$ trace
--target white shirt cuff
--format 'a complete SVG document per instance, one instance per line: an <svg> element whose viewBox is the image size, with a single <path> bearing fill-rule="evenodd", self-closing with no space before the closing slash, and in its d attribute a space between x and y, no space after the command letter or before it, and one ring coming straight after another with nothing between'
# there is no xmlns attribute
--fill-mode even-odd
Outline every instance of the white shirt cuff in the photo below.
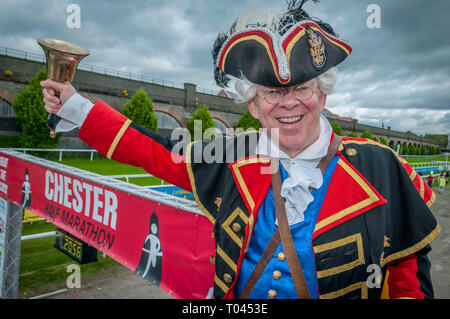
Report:
<svg viewBox="0 0 450 319"><path fill-rule="evenodd" d="M76 93L67 100L61 108L56 114L61 118L61 121L57 124L56 128L56 132L66 132L81 126L92 108L94 104L87 99L83 97L80 94Z"/></svg>

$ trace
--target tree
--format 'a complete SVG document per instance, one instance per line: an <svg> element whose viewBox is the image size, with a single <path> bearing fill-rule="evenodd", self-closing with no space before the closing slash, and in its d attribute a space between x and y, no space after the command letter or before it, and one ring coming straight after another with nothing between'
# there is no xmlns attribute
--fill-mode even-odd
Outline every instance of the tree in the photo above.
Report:
<svg viewBox="0 0 450 319"><path fill-rule="evenodd" d="M16 97L12 106L14 109L17 119L17 124L22 128L22 134L19 141L21 147L30 148L55 148L59 144L61 133L57 134L55 138L50 138L50 131L47 125L47 118L49 116L44 107L42 88L40 82L47 79L46 69L42 68L30 82L28 86L21 90Z"/></svg>
<svg viewBox="0 0 450 319"><path fill-rule="evenodd" d="M409 155L417 155L417 147L416 149L415 145L411 144L413 145L409 146Z"/></svg>
<svg viewBox="0 0 450 319"><path fill-rule="evenodd" d="M215 124L209 111L207 105L199 106L196 111L192 114L191 118L187 122L187 128L190 132L192 141L204 139L205 140L209 140L214 138L214 134L208 134L207 133L205 137L205 130L215 128ZM199 135L201 131L201 136Z"/></svg>
<svg viewBox="0 0 450 319"><path fill-rule="evenodd" d="M343 136L343 131L341 126L335 121L334 120L331 124L331 126L333 130L336 135Z"/></svg>
<svg viewBox="0 0 450 319"><path fill-rule="evenodd" d="M418 155L426 155L427 151L426 147L425 145L421 145L420 150L420 154Z"/></svg>
<svg viewBox="0 0 450 319"><path fill-rule="evenodd" d="M387 145L388 144L386 138L382 136L379 138L379 142L385 145Z"/></svg>
<svg viewBox="0 0 450 319"><path fill-rule="evenodd" d="M153 105L151 100L148 96L144 89L139 89L132 97L130 102L126 103L121 112L125 116L130 119L136 124L144 127L154 132L158 132L158 120L154 114L154 110Z"/></svg>
<svg viewBox="0 0 450 319"><path fill-rule="evenodd" d="M372 134L369 130L365 130L361 135L360 137L362 138L371 139L369 140L374 140L374 138Z"/></svg>
<svg viewBox="0 0 450 319"><path fill-rule="evenodd" d="M409 149L407 145L405 144L402 149L402 150L401 154L404 155L409 155Z"/></svg>
<svg viewBox="0 0 450 319"><path fill-rule="evenodd" d="M242 116L234 125L234 129L241 128L245 131L250 130L248 129L253 129L257 130L261 128L261 125L259 121L252 116L249 110L245 111Z"/></svg>

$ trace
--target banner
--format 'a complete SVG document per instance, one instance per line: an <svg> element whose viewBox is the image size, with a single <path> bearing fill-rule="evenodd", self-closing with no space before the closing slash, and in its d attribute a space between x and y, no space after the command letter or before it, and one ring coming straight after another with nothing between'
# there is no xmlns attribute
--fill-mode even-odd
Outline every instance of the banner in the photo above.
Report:
<svg viewBox="0 0 450 319"><path fill-rule="evenodd" d="M210 260L214 253L214 241L211 237L212 225L205 216L196 212L191 212L165 204L153 196L153 200L144 194L138 195L126 190L126 183L117 181L107 183L101 182L102 176L68 167L27 155L11 151L0 152L0 197L19 205L56 225L96 248L177 298L205 298L211 294L214 276L214 268Z"/></svg>
<svg viewBox="0 0 450 319"><path fill-rule="evenodd" d="M2 198L0 198L0 299L3 298L3 281L5 269L5 258L6 248L5 243L6 245L6 234L7 212L7 201Z"/></svg>

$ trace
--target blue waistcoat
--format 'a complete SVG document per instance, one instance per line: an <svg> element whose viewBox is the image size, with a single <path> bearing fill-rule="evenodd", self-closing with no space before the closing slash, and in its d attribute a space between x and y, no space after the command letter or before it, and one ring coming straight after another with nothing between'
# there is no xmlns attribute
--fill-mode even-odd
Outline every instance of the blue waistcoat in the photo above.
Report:
<svg viewBox="0 0 450 319"><path fill-rule="evenodd" d="M337 154L333 159L324 173L322 186L318 189L314 189L312 192L314 199L308 206L304 214L305 220L290 227L295 246L310 294L312 298L318 298L318 287L314 255L312 245L312 236L318 215L327 191L329 184L339 158ZM235 296L238 298L271 238L275 232L277 227L275 223L276 215L272 187L270 187L267 196L259 210L258 218L250 244L242 265L235 287ZM285 299L293 299L298 298L288 266L286 259L280 262L277 257L278 253L284 251L281 242L276 251L256 284L249 297L251 299L261 299L268 298L268 291L273 289L277 293L276 298ZM283 182L287 177L287 173L280 164L281 178ZM275 270L281 271L281 278L275 280L272 275Z"/></svg>

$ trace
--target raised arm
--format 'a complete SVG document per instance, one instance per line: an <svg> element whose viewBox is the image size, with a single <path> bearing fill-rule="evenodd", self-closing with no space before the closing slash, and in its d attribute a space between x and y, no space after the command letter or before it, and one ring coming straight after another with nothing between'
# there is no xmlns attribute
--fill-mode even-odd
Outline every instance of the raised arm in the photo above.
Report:
<svg viewBox="0 0 450 319"><path fill-rule="evenodd" d="M63 119L56 128L57 132L69 130L80 126L79 138L97 150L103 155L116 161L134 166L141 167L149 173L191 192L191 185L184 155L173 149L177 142L172 141L133 123L123 115L99 99L94 105L79 95L70 84L64 84L50 80L40 82L43 89L45 107L48 112L56 114ZM55 92L60 92L60 98L55 96Z"/></svg>

